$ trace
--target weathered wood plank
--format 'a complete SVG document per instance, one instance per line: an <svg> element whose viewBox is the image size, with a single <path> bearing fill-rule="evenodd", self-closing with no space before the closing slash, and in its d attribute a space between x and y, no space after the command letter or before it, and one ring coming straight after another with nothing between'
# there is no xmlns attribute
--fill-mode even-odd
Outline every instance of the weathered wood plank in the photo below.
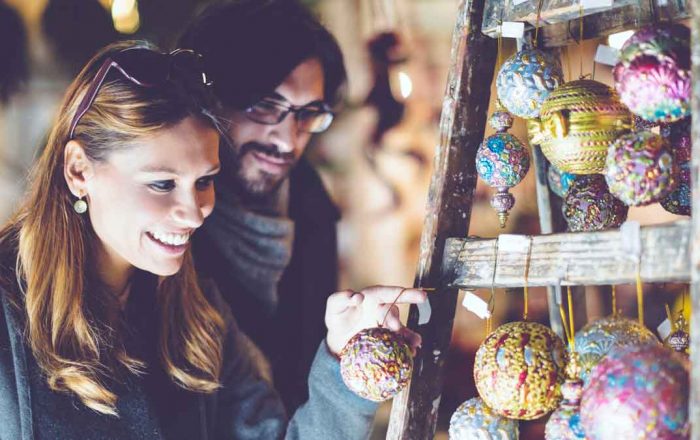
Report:
<svg viewBox="0 0 700 440"><path fill-rule="evenodd" d="M617 230L592 233L566 233L528 237L532 244L530 267L527 283L532 286L555 286L560 279L564 285L600 285L630 283L635 281L637 262L625 249L621 232ZM495 279L495 287L513 287L525 285L525 265L529 244L514 246L508 244L509 237L501 236L498 246L497 265L495 277L493 272L495 239L449 239L445 251L446 266L452 267L454 271L449 283L459 288L473 288L490 287ZM671 223L641 228L642 253L641 258L641 275L644 282L690 281L690 242L691 224L687 219ZM522 240L524 236L515 236Z"/></svg>
<svg viewBox="0 0 700 440"><path fill-rule="evenodd" d="M496 42L480 32L485 0L460 0L453 38L451 64L440 124L440 139L435 153L433 174L430 187L415 284L424 287L438 287L429 297L433 315L427 324L418 325L418 308L412 307L409 314L408 326L418 331L423 339L422 348L415 359L413 376L409 387L394 399L387 439L426 440L433 439L442 385L442 370L450 342L458 290L445 287L441 282L443 278L443 250L448 237L466 236L470 222L472 198L476 183L475 159L477 150L483 139L490 96L490 84L496 61Z"/></svg>
<svg viewBox="0 0 700 440"><path fill-rule="evenodd" d="M692 236L691 293L692 317L690 325L691 345L690 349L691 367L691 383L689 417L692 422L691 440L700 440L700 182L698 178L700 174L700 116L700 81L696 80L700 77L700 17L696 16L691 25L692 75L696 79L693 83L692 98L692 111L693 115L692 132L693 145L692 150L692 170L691 174L692 186ZM692 8L696 14L700 14L700 0L692 0Z"/></svg>

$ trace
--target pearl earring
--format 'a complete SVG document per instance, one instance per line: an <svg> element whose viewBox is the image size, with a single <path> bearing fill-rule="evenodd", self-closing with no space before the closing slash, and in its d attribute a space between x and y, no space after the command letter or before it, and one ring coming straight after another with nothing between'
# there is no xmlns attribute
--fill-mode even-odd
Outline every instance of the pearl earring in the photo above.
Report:
<svg viewBox="0 0 700 440"><path fill-rule="evenodd" d="M76 213L81 214L85 213L87 211L88 207L87 203L82 197L80 198L74 202L73 207Z"/></svg>

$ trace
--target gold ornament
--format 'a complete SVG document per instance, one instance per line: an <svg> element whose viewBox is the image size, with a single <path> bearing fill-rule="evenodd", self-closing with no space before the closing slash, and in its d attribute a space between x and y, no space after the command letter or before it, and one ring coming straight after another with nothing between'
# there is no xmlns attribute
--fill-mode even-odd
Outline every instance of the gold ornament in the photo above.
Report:
<svg viewBox="0 0 700 440"><path fill-rule="evenodd" d="M532 132L530 137L539 143L546 158L561 171L576 174L594 174L603 172L609 145L617 138L632 128L632 116L629 111L620 101L615 91L606 85L592 80L581 79L567 83L554 90L542 105L539 122L527 125Z"/></svg>

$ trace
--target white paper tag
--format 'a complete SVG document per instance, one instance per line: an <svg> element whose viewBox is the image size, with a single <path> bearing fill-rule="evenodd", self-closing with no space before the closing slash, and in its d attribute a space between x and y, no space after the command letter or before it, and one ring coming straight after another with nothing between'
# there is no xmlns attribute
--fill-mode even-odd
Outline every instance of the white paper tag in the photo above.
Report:
<svg viewBox="0 0 700 440"><path fill-rule="evenodd" d="M657 331L660 336L662 340L665 340L671 332L672 330L672 326L671 322L667 319L666 319L657 327Z"/></svg>
<svg viewBox="0 0 700 440"><path fill-rule="evenodd" d="M488 303L474 293L470 291L466 291L462 304L465 308L475 314L481 319L485 319L490 318L491 314L488 308Z"/></svg>
<svg viewBox="0 0 700 440"><path fill-rule="evenodd" d="M641 255L641 235L639 222L635 221L627 221L621 225L620 229L622 241L622 249L625 255L637 261Z"/></svg>
<svg viewBox="0 0 700 440"><path fill-rule="evenodd" d="M502 37L507 38L523 38L525 26L523 22L503 22L499 29Z"/></svg>
<svg viewBox="0 0 700 440"><path fill-rule="evenodd" d="M668 6L668 1L666 0L657 0L657 6L663 7Z"/></svg>
<svg viewBox="0 0 700 440"><path fill-rule="evenodd" d="M527 2L529 0L513 0L512 3L514 6L518 6L519 5Z"/></svg>
<svg viewBox="0 0 700 440"><path fill-rule="evenodd" d="M611 7L613 6L613 0L581 0L581 6L585 9L595 9Z"/></svg>
<svg viewBox="0 0 700 440"><path fill-rule="evenodd" d="M498 238L498 246L499 252L502 251L524 253L528 253L528 248L530 244L530 237L523 235L505 234L501 234Z"/></svg>
<svg viewBox="0 0 700 440"><path fill-rule="evenodd" d="M423 325L427 324L430 320L432 311L429 300L427 299L422 303L417 304L418 314L419 315L418 320L418 325Z"/></svg>
<svg viewBox="0 0 700 440"><path fill-rule="evenodd" d="M605 45L598 45L595 56L595 62L601 64L610 66L614 66L618 63L619 59L620 51L612 47Z"/></svg>

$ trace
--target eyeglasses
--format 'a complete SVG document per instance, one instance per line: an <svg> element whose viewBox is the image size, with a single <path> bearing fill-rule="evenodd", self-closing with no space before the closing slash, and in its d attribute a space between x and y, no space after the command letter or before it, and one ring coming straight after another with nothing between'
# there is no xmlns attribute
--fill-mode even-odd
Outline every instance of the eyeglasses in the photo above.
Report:
<svg viewBox="0 0 700 440"><path fill-rule="evenodd" d="M291 113L293 113L299 130L304 132L313 133L319 133L325 131L330 125L334 119L334 115L326 104L321 103L304 106L295 106L270 99L263 99L244 111L245 116L250 120L257 123L268 125L275 125L280 123Z"/></svg>
<svg viewBox="0 0 700 440"><path fill-rule="evenodd" d="M166 54L142 47L126 49L110 56L103 62L81 102L70 126L69 139L73 139L76 126L95 101L98 92L105 81L111 69L115 69L131 82L143 87L153 87L161 85L177 77L183 83L201 86L208 86L212 85L202 67L201 55L189 49L178 49Z"/></svg>

